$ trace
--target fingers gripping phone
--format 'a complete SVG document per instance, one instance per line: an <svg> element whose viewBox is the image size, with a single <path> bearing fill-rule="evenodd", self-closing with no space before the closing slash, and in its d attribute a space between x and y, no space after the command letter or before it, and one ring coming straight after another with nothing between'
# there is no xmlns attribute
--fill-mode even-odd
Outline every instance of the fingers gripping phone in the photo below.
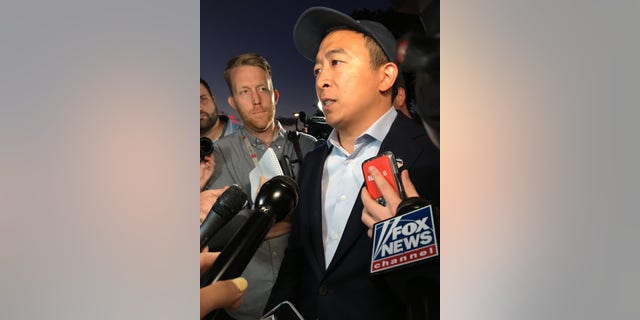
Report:
<svg viewBox="0 0 640 320"><path fill-rule="evenodd" d="M385 207L386 203L372 176L368 172L368 167L373 166L378 169L393 188L401 199L405 199L406 197L404 189L400 179L400 175L396 159L393 153L389 151L386 151L379 155L368 159L363 162L362 167L363 174L365 178L366 187L371 197Z"/></svg>

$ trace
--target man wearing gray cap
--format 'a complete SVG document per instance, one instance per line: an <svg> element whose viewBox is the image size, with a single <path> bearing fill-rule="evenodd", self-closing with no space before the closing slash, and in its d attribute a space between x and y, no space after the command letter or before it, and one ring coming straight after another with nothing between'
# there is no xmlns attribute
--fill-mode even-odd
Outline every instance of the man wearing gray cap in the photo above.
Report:
<svg viewBox="0 0 640 320"><path fill-rule="evenodd" d="M383 284L368 277L372 241L367 235L367 228L361 221L363 206L360 194L364 180L361 168L362 161L390 149L409 171L418 193L428 198L438 193L433 187L439 179L439 154L426 135L424 129L394 109L392 103L392 89L398 73L395 51L395 39L389 30L379 23L371 21L358 21L340 12L327 8L315 7L307 10L300 16L294 28L294 43L299 52L314 63L315 87L328 123L333 129L326 142L306 155L300 176L300 201L282 266L266 309L288 299L308 319L402 319L407 317L402 302L396 299ZM429 290L437 292L439 286L435 283Z"/></svg>

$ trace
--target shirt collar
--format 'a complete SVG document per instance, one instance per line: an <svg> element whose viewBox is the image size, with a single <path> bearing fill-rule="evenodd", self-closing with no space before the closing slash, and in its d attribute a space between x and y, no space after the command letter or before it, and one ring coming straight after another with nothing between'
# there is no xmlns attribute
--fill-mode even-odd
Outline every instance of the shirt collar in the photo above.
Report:
<svg viewBox="0 0 640 320"><path fill-rule="evenodd" d="M356 140L356 141L362 137L367 135L373 138L377 141L381 142L385 137L390 129L391 126L395 120L397 115L397 111L394 107L390 107L388 111L383 115L371 126L360 136Z"/></svg>
<svg viewBox="0 0 640 320"><path fill-rule="evenodd" d="M286 137L286 131L282 126L279 121L275 121L276 130L274 131L274 135L272 140L272 144L278 140ZM255 137L250 133L248 132L244 126L243 126L239 129L242 133L242 134L246 135L250 143L254 146L256 146L263 143L262 141Z"/></svg>
<svg viewBox="0 0 640 320"><path fill-rule="evenodd" d="M364 139L366 139L366 137L370 137L377 141L381 142L387 134L397 115L397 111L394 107L390 107L389 110L374 122L366 131L356 138L356 144L360 143ZM327 143L329 144L329 147L334 146L340 148L340 146L337 131L333 129L327 139Z"/></svg>

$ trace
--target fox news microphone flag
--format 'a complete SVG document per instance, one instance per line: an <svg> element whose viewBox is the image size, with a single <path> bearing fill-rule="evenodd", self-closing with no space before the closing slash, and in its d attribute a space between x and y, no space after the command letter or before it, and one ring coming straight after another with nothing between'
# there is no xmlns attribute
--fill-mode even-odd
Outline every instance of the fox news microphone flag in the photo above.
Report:
<svg viewBox="0 0 640 320"><path fill-rule="evenodd" d="M403 317L409 320L439 319L439 212L427 200L417 197L404 199L398 207L396 217L374 224L370 274L372 280L386 286L392 295L399 299L403 305L406 313Z"/></svg>
<svg viewBox="0 0 640 320"><path fill-rule="evenodd" d="M433 211L432 205L421 206L414 210L404 214L400 204L397 217L395 217L376 223L373 229L373 244L370 268L370 275L374 275L398 269L406 266L415 264L421 261L439 256L439 251Z"/></svg>

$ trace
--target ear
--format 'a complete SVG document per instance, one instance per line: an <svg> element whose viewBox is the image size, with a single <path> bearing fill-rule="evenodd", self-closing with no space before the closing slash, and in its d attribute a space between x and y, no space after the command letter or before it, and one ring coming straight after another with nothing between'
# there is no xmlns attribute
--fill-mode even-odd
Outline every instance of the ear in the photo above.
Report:
<svg viewBox="0 0 640 320"><path fill-rule="evenodd" d="M237 111L235 100L234 101L233 96L229 96L227 101L230 106L236 111Z"/></svg>
<svg viewBox="0 0 640 320"><path fill-rule="evenodd" d="M389 62L382 66L382 78L379 87L379 92L385 92L391 89L397 77L398 73L398 68L395 63Z"/></svg>
<svg viewBox="0 0 640 320"><path fill-rule="evenodd" d="M277 103L279 99L279 91L276 89L274 89L274 105L277 104Z"/></svg>

